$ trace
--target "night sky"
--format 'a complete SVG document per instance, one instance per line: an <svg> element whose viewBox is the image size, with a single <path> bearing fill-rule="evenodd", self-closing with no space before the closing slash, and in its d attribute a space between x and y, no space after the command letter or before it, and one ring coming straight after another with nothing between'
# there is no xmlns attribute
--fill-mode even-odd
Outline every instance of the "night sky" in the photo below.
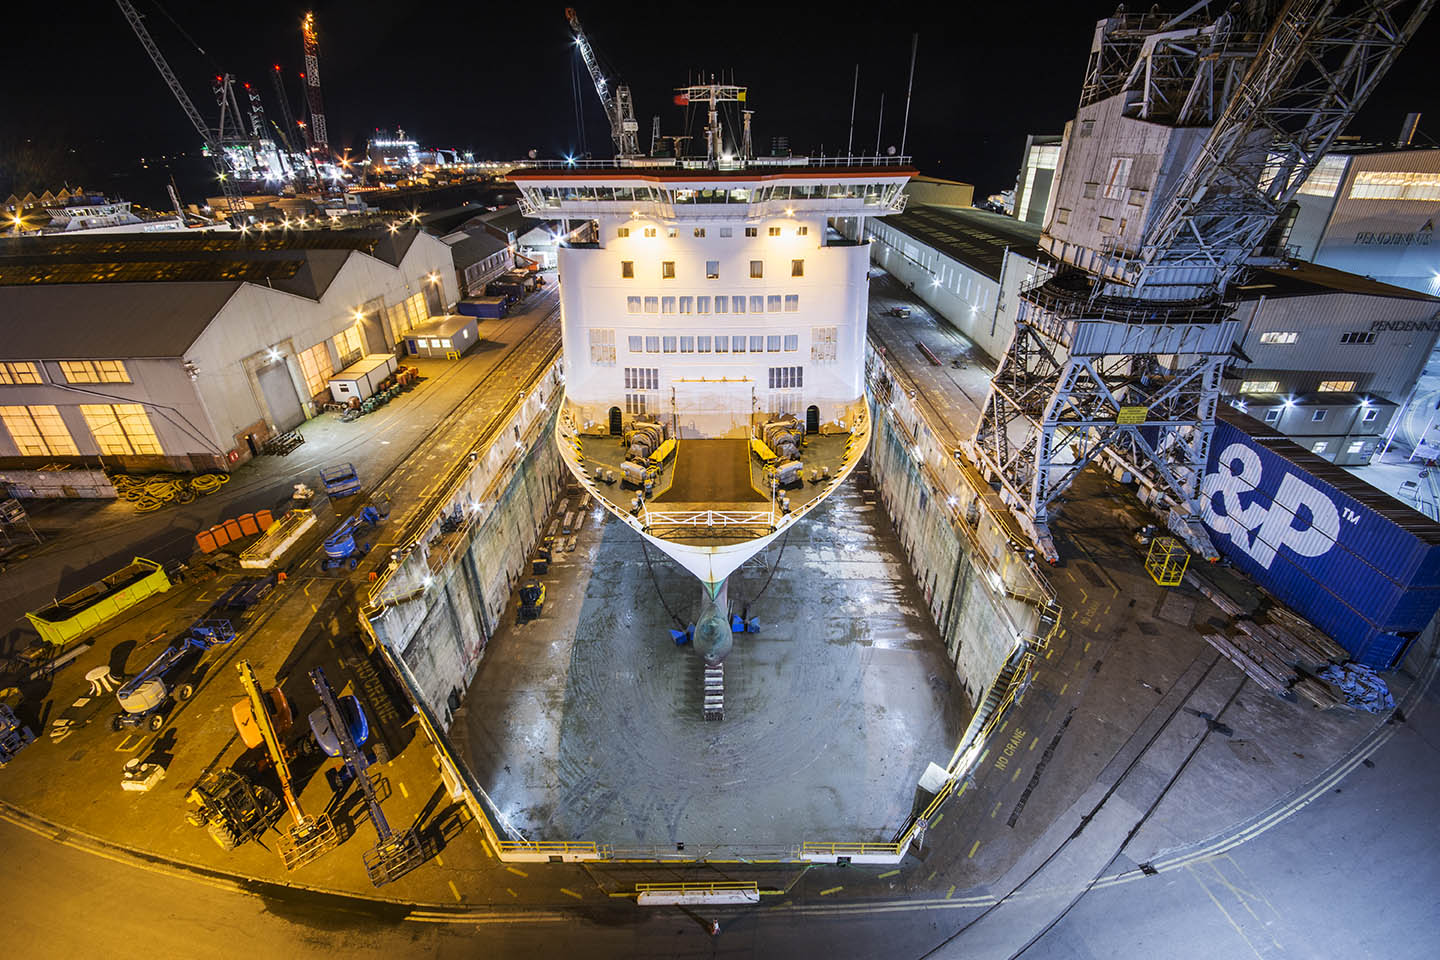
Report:
<svg viewBox="0 0 1440 960"><path fill-rule="evenodd" d="M899 147L912 32L921 34L907 148L925 173L974 182L978 197L1012 186L1026 133L1059 133L1075 108L1093 24L1115 4L1081 3L803 4L590 3L578 9L599 54L634 91L643 147L648 147L652 115L660 113L664 132L679 132L686 111L671 104L670 90L693 75L725 72L749 87L757 150L765 153L772 136L787 135L795 152L845 153L854 66L861 64L854 152L874 151L879 97L886 95L881 148ZM279 118L268 73L273 62L286 68L293 110L302 104L300 18L314 8L321 37L321 72L332 145L361 149L373 128L402 126L425 145L473 149L479 158L514 158L533 148L542 156L611 154L607 124L587 75L580 71L585 140L578 135L574 97L577 57L561 3L412 4L358 0L229 3L135 0L163 52L208 120L216 116L209 78L225 70L258 87L270 116ZM116 6L103 0L63 4L27 3L9 11L5 78L0 95L0 192L58 189L65 180L155 203L156 170L137 176L138 159L196 149L199 140ZM1440 90L1432 68L1440 49L1440 17L1431 17L1349 132L1392 139L1407 111L1422 110L1421 139L1440 142Z"/></svg>

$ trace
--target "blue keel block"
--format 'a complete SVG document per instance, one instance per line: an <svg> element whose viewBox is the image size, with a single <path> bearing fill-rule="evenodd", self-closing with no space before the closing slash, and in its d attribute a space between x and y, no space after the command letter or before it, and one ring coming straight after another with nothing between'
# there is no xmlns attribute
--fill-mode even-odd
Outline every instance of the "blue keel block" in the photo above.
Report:
<svg viewBox="0 0 1440 960"><path fill-rule="evenodd" d="M693 639L693 626L689 626L684 631L672 629L669 632L676 646L681 646L691 642Z"/></svg>

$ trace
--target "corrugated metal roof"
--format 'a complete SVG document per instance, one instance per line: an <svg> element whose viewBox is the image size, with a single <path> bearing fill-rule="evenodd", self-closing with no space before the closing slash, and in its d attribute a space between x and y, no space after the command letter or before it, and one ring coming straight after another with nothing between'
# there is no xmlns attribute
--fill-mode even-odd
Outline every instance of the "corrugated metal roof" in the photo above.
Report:
<svg viewBox="0 0 1440 960"><path fill-rule="evenodd" d="M175 358L183 355L242 284L223 282L64 284L0 287L0 317L4 317L4 336L0 338L0 359L19 360Z"/></svg>
<svg viewBox="0 0 1440 960"><path fill-rule="evenodd" d="M1276 298L1320 295L1339 292L1403 299L1430 301L1440 306L1440 299L1421 292L1384 283L1369 278L1309 262L1292 261L1282 267L1257 269L1245 283L1231 288L1231 298L1241 301L1255 300L1261 297Z"/></svg>
<svg viewBox="0 0 1440 960"><path fill-rule="evenodd" d="M473 227L451 235L457 239L442 238L449 244L453 261L456 268L462 270L506 248L507 242L481 227Z"/></svg>
<svg viewBox="0 0 1440 960"><path fill-rule="evenodd" d="M1006 249L1034 259L1040 259L1039 243L1040 227L1009 217L978 209L946 208L917 204L907 208L903 213L886 216L882 222L995 280L999 280Z"/></svg>

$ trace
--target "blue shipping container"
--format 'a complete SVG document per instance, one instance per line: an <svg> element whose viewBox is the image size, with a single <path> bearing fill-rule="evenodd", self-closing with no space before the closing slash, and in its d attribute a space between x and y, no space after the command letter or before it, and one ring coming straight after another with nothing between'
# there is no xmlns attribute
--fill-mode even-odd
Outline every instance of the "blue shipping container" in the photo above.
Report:
<svg viewBox="0 0 1440 960"><path fill-rule="evenodd" d="M504 316L507 305L507 297L480 297L460 301L456 307L456 311L461 314L483 319L498 319Z"/></svg>
<svg viewBox="0 0 1440 960"><path fill-rule="evenodd" d="M1202 486L1203 518L1219 551L1265 589L1329 634L1359 662L1378 669L1389 669L1399 660L1409 642L1440 609L1440 526L1384 495L1238 411L1223 407L1212 440L1209 467Z"/></svg>

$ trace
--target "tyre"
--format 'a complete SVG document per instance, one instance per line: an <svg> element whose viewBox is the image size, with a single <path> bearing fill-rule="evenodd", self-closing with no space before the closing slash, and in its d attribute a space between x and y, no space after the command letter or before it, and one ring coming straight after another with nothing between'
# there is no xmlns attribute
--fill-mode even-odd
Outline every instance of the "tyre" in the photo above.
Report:
<svg viewBox="0 0 1440 960"><path fill-rule="evenodd" d="M194 687L192 683L185 683L178 688L175 695L178 701L188 701L194 694Z"/></svg>
<svg viewBox="0 0 1440 960"><path fill-rule="evenodd" d="M157 713L151 715L147 722L147 727L152 731L159 731L164 724L165 720L163 715Z"/></svg>
<svg viewBox="0 0 1440 960"><path fill-rule="evenodd" d="M239 844L239 837L237 833L229 824L221 822L212 822L207 826L207 831L211 837L222 850L233 851Z"/></svg>
<svg viewBox="0 0 1440 960"><path fill-rule="evenodd" d="M121 715L117 714L112 717L111 724L112 730L119 733L123 728Z"/></svg>

